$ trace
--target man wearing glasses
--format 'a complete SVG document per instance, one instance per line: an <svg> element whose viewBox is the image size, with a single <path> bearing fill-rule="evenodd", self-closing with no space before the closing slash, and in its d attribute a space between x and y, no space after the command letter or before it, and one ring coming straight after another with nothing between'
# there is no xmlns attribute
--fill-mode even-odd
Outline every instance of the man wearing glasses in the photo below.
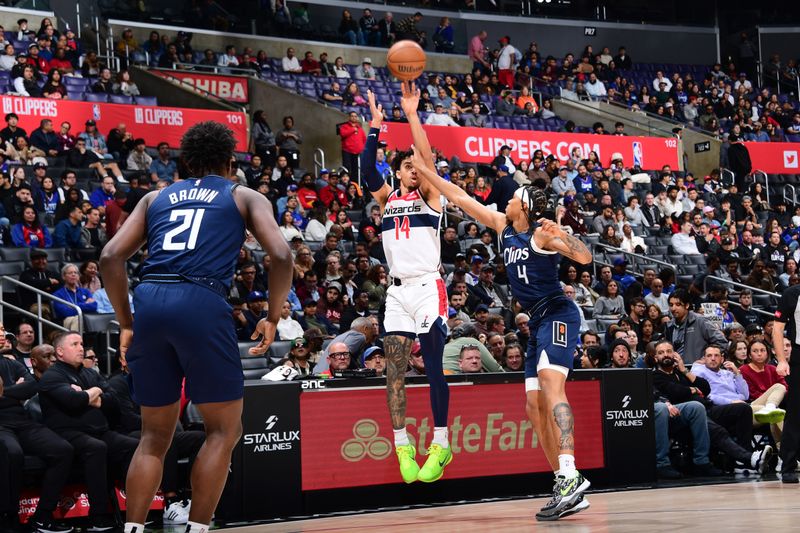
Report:
<svg viewBox="0 0 800 533"><path fill-rule="evenodd" d="M312 371L312 367L309 363L310 354L308 341L303 337L298 337L293 340L291 344L291 348L287 358L287 365L290 366L296 370L300 376L306 376L310 375Z"/></svg>
<svg viewBox="0 0 800 533"><path fill-rule="evenodd" d="M346 344L342 342L335 342L330 345L328 357L327 357L329 368L327 372L330 375L337 371L342 371L348 369L351 361L351 354Z"/></svg>

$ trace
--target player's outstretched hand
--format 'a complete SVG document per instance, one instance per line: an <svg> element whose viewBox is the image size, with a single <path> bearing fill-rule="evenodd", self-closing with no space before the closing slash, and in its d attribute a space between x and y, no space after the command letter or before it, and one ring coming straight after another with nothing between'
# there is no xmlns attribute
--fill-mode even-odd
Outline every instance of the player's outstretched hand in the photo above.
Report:
<svg viewBox="0 0 800 533"><path fill-rule="evenodd" d="M367 93L368 100L371 113L371 118L370 127L380 129L382 123L384 118L382 105L376 102L374 93L370 90L368 90Z"/></svg>
<svg viewBox="0 0 800 533"><path fill-rule="evenodd" d="M551 220L545 218L541 218L537 221L539 222L541 231L546 235L551 238L558 238L562 236L563 231L557 223Z"/></svg>
<svg viewBox="0 0 800 533"><path fill-rule="evenodd" d="M256 340L261 337L259 344L249 349L249 354L254 356L266 353L274 339L276 331L276 324L273 323L264 318L257 323L255 330L251 336L251 340Z"/></svg>
<svg viewBox="0 0 800 533"><path fill-rule="evenodd" d="M420 98L420 90L418 89L413 81L404 81L401 85L401 106L406 117L416 116Z"/></svg>
<svg viewBox="0 0 800 533"><path fill-rule="evenodd" d="M129 348L132 343L133 335L133 331L131 327L124 327L120 329L119 342L120 346L119 347L120 359L122 366L126 366L126 358L127 352Z"/></svg>
<svg viewBox="0 0 800 533"><path fill-rule="evenodd" d="M426 163L420 152L418 148L412 144L411 147L413 154L411 160L412 165L417 169L427 168ZM418 176L421 177L425 176Z"/></svg>

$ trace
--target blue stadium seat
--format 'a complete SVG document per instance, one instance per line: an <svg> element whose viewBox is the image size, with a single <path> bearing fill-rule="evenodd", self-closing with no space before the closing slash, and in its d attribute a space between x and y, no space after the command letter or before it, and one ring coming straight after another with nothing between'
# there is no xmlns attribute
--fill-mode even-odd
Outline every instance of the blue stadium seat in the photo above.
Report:
<svg viewBox="0 0 800 533"><path fill-rule="evenodd" d="M85 100L89 102L108 102L108 95L104 93L96 93L86 92L85 95Z"/></svg>
<svg viewBox="0 0 800 533"><path fill-rule="evenodd" d="M133 97L125 95L110 95L109 99L110 103L123 104L133 104Z"/></svg>
<svg viewBox="0 0 800 533"><path fill-rule="evenodd" d="M135 103L139 105L148 106L154 106L158 105L157 102L157 98L153 96L135 96Z"/></svg>

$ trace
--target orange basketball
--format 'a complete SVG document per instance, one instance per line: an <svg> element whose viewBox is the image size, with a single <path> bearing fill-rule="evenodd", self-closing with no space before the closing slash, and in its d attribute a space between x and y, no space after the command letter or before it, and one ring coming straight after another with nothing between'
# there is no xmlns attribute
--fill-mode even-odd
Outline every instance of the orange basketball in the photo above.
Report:
<svg viewBox="0 0 800 533"><path fill-rule="evenodd" d="M390 72L397 78L403 81L407 81L414 80L420 76L425 68L426 60L426 56L424 50L416 42L409 40L401 40L393 45L389 50L387 54L387 66Z"/></svg>

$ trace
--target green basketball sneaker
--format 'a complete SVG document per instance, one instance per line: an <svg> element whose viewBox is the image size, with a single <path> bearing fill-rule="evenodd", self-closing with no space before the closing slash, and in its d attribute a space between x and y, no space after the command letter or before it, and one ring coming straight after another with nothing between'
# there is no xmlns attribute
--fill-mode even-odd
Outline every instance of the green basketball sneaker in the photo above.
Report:
<svg viewBox="0 0 800 533"><path fill-rule="evenodd" d="M536 515L536 519L542 521L556 520L561 517L568 514L561 515L562 511L567 510L574 506L574 512L578 512L584 508L588 507L588 503L582 504L582 494L592 485L579 473L573 478L568 479L560 475L556 477L552 498L547 503ZM586 505L580 508L577 504Z"/></svg>
<svg viewBox="0 0 800 533"><path fill-rule="evenodd" d="M396 446L396 452L399 463L401 475L405 483L409 484L417 480L420 469L416 461L416 450L414 446L409 444L404 446Z"/></svg>
<svg viewBox="0 0 800 533"><path fill-rule="evenodd" d="M443 475L444 469L453 459L452 451L450 447L444 448L440 445L436 444L432 444L428 449L428 457L424 465L419 471L417 479L423 482L429 483L439 480Z"/></svg>

